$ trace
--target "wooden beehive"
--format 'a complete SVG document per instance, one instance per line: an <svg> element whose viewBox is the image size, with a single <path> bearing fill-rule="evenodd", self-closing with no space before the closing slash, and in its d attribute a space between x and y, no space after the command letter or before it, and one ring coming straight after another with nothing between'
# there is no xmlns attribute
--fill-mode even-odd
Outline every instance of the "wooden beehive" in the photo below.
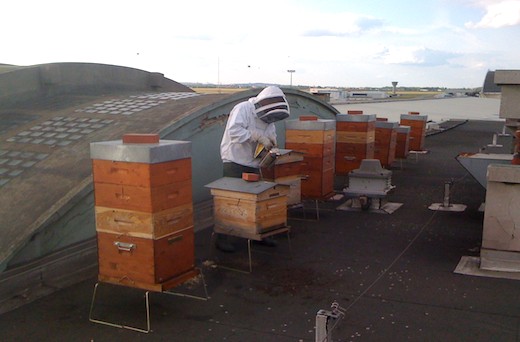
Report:
<svg viewBox="0 0 520 342"><path fill-rule="evenodd" d="M395 130L397 131L396 140L396 146L395 157L399 159L405 159L408 157L409 153L410 128L409 126L400 126Z"/></svg>
<svg viewBox="0 0 520 342"><path fill-rule="evenodd" d="M301 194L303 198L316 199L324 199L333 195L335 146L336 124L335 120L329 120L318 119L314 120L289 120L285 121L286 134L285 147L292 150L298 151L303 153L302 173L303 177L301 181Z"/></svg>
<svg viewBox="0 0 520 342"><path fill-rule="evenodd" d="M336 115L336 142L335 165L335 175L348 175L349 172L360 167L362 159L370 159L374 157L375 127L376 115L363 115L361 111L355 111L351 114L349 110L349 114L340 114Z"/></svg>
<svg viewBox="0 0 520 342"><path fill-rule="evenodd" d="M185 229L162 237L158 239L150 239L98 231L97 235L99 255L99 280L116 284L154 290L159 289L163 290L163 284L183 274L191 271L194 267L194 237L193 226Z"/></svg>
<svg viewBox="0 0 520 342"><path fill-rule="evenodd" d="M278 228L287 226L287 200L288 186L267 181L249 182L239 178L224 177L206 185L210 189L213 196L214 210L214 221L216 230L228 232L231 235L250 237L271 231Z"/></svg>
<svg viewBox="0 0 520 342"><path fill-rule="evenodd" d="M274 165L266 168L262 168L261 172L263 180L277 183L287 185L289 186L289 191L287 195L287 203L289 206L301 203L301 187L302 169L304 157L303 153L291 150L283 149L279 149L279 155L276 159Z"/></svg>
<svg viewBox="0 0 520 342"><path fill-rule="evenodd" d="M409 147L410 151L423 151L426 133L427 115L411 114L400 114L400 125L406 126L410 126L410 136Z"/></svg>
<svg viewBox="0 0 520 342"><path fill-rule="evenodd" d="M99 273L98 277L100 281L158 291L166 290L176 285L187 277L192 277L197 273L194 268L193 214L192 199L191 162L191 143L182 141L159 140L157 136L133 134L126 136L121 140L91 143L96 222L98 242Z"/></svg>
<svg viewBox="0 0 520 342"><path fill-rule="evenodd" d="M152 239L157 239L167 235L187 228L193 226L193 205L189 203L153 213L144 212L97 206L95 207L96 225L96 230L98 231L145 238Z"/></svg>
<svg viewBox="0 0 520 342"><path fill-rule="evenodd" d="M375 126L375 138L374 159L379 159L383 167L388 168L394 162L395 158L397 132L398 122L376 121Z"/></svg>

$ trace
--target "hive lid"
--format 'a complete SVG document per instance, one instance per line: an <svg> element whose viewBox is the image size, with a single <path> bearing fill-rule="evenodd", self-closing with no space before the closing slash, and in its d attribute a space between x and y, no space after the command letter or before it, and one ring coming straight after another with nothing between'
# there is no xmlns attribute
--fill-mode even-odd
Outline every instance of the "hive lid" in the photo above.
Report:
<svg viewBox="0 0 520 342"><path fill-rule="evenodd" d="M212 189L225 190L253 194L260 194L278 185L277 183L265 181L249 182L244 180L240 178L227 177L223 177L212 182L204 186Z"/></svg>
<svg viewBox="0 0 520 342"><path fill-rule="evenodd" d="M355 114L337 114L336 117L336 121L341 122L369 122L376 121L376 114L363 114L359 115Z"/></svg>
<svg viewBox="0 0 520 342"><path fill-rule="evenodd" d="M405 119L408 120L423 121L427 121L427 115L421 115L405 114L401 114L400 117L401 120Z"/></svg>
<svg viewBox="0 0 520 342"><path fill-rule="evenodd" d="M399 125L397 122L381 121L376 121L375 126L377 128L398 129Z"/></svg>
<svg viewBox="0 0 520 342"><path fill-rule="evenodd" d="M187 141L169 140L159 140L159 143L125 143L121 140L112 140L114 141L94 142L90 144L90 154L92 159L96 159L128 162L145 163L151 164L183 159L191 157L191 142Z"/></svg>
<svg viewBox="0 0 520 342"><path fill-rule="evenodd" d="M334 130L336 127L336 120L317 119L319 120L306 121L296 120L285 120L285 128L291 130Z"/></svg>
<svg viewBox="0 0 520 342"><path fill-rule="evenodd" d="M409 126L401 125L396 129L398 133L410 133L411 129L411 127Z"/></svg>

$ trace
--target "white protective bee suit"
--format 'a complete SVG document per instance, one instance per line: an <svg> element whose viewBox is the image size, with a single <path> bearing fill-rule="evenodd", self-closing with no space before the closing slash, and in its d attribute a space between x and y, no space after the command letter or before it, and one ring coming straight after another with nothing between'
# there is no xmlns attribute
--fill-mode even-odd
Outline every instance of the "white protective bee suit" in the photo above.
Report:
<svg viewBox="0 0 520 342"><path fill-rule="evenodd" d="M259 164L259 160L254 158L254 153L258 143L262 143L267 150L276 145L276 134L274 122L285 119L289 116L289 107L285 95L280 88L274 86L270 86L262 90L258 95L236 105L230 113L221 143L220 153L223 163L230 162L253 168L258 168Z"/></svg>

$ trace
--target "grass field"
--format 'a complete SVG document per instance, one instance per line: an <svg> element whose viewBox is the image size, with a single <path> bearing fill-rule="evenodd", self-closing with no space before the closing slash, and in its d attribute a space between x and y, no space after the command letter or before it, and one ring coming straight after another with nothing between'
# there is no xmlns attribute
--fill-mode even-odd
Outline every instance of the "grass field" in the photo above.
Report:
<svg viewBox="0 0 520 342"><path fill-rule="evenodd" d="M215 87L192 87L197 93L206 94L230 94L238 92L245 91L252 88L237 88L223 87L219 88ZM397 91L396 93L398 99L404 99L423 98L434 97L442 92L430 91Z"/></svg>
<svg viewBox="0 0 520 342"><path fill-rule="evenodd" d="M230 94L243 91L249 90L251 88L229 88L221 87L223 88L211 87L207 88L197 87L193 87L191 88L197 92L197 93L206 94Z"/></svg>

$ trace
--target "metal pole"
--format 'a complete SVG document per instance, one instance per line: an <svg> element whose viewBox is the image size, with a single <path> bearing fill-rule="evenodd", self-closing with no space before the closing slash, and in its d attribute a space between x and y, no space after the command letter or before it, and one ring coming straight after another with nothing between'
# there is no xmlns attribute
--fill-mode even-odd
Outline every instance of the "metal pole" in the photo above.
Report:
<svg viewBox="0 0 520 342"><path fill-rule="evenodd" d="M290 73L290 85L292 88L292 74L296 71L292 69L286 71Z"/></svg>
<svg viewBox="0 0 520 342"><path fill-rule="evenodd" d="M315 341L318 342L331 342L327 333L327 326L328 320L330 313L324 310L320 310L317 312L316 319L316 328Z"/></svg>
<svg viewBox="0 0 520 342"><path fill-rule="evenodd" d="M449 207L450 205L450 186L451 182L445 182L444 189L444 196L443 207Z"/></svg>

